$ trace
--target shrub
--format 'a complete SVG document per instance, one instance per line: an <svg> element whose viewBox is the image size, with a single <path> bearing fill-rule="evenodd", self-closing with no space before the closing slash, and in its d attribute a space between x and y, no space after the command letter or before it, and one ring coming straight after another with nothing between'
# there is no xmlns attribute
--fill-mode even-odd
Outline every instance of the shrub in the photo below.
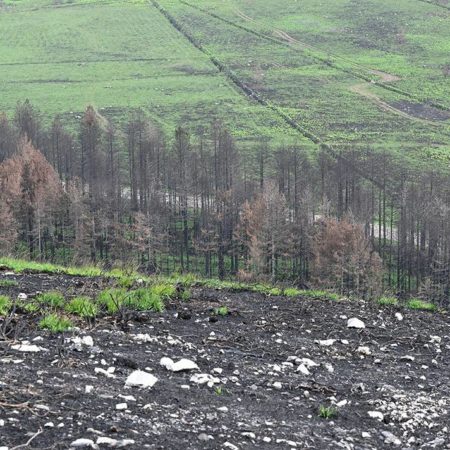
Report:
<svg viewBox="0 0 450 450"><path fill-rule="evenodd" d="M7 316L12 307L12 303L9 297L2 295L0 295L0 316Z"/></svg>
<svg viewBox="0 0 450 450"><path fill-rule="evenodd" d="M37 295L37 302L43 305L53 308L60 308L64 306L64 296L59 292L53 291L55 292L49 292Z"/></svg>
<svg viewBox="0 0 450 450"><path fill-rule="evenodd" d="M98 307L90 298L86 297L77 297L73 299L66 305L65 310L69 313L77 315L84 318L91 318L95 317L98 313Z"/></svg>
<svg viewBox="0 0 450 450"><path fill-rule="evenodd" d="M53 333L58 333L65 332L73 326L71 321L69 319L60 316L56 314L51 314L44 317L39 323L39 328L48 330Z"/></svg>
<svg viewBox="0 0 450 450"><path fill-rule="evenodd" d="M428 311L435 311L437 310L437 306L432 303L427 302L420 299L412 299L407 303L407 307L411 309L417 310Z"/></svg>

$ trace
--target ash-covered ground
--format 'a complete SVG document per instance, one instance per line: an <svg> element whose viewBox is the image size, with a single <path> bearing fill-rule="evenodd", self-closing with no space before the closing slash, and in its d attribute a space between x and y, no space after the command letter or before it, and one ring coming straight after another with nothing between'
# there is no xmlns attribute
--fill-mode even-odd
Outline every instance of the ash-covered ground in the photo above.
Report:
<svg viewBox="0 0 450 450"><path fill-rule="evenodd" d="M90 325L79 322L79 328L63 335L52 335L37 328L37 318L18 315L8 326L9 338L0 340L0 448L57 449L81 448L176 449L378 449L450 448L450 322L449 315L380 307L370 303L345 301L341 302L296 298L268 297L253 293L194 289L190 302L170 301L163 313L135 313L124 321L105 316ZM102 281L51 275L25 274L14 276L19 286L0 289L13 297L22 292L32 297L37 291L57 289L72 293L92 293L101 288ZM216 315L215 309L227 306L228 315ZM148 382L151 387L128 386L134 382Z"/></svg>

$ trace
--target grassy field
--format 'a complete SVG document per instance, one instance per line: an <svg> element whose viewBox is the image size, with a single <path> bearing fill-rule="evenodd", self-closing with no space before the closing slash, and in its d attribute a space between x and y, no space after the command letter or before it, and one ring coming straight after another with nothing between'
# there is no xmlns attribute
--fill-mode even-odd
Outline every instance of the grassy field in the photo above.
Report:
<svg viewBox="0 0 450 450"><path fill-rule="evenodd" d="M418 164L428 160L448 163L450 155L450 10L431 2L415 0L335 0L328 2L313 0L282 2L271 0L192 0L188 2L179 0L137 1L77 1L56 5L49 1L8 0L0 11L0 110L13 111L16 101L28 98L49 116L59 112L76 119L88 103L93 103L107 117L120 122L130 109L143 107L167 132L179 123L186 122L197 128L205 126L215 117L222 117L238 139L251 147L261 135L277 145L296 143L308 149L316 148L311 141L286 123L286 116L298 123L302 130L337 149L387 150ZM259 103L245 94L246 87L256 93Z"/></svg>

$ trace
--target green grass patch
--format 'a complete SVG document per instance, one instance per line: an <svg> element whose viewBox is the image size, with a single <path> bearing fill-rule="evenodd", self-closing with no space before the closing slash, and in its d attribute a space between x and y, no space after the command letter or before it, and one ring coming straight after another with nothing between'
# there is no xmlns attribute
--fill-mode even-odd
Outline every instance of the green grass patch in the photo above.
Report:
<svg viewBox="0 0 450 450"><path fill-rule="evenodd" d="M176 293L176 288L172 283L168 282L164 283L160 283L152 285L149 289L151 293L164 299L167 299L175 297Z"/></svg>
<svg viewBox="0 0 450 450"><path fill-rule="evenodd" d="M83 318L92 318L98 315L98 306L88 297L76 297L69 302L65 307L66 312L79 316Z"/></svg>
<svg viewBox="0 0 450 450"><path fill-rule="evenodd" d="M329 407L328 407L321 405L319 408L319 417L327 420L331 419L337 415L337 412L335 408Z"/></svg>
<svg viewBox="0 0 450 450"><path fill-rule="evenodd" d="M214 311L215 315L223 316L227 316L229 314L229 310L227 306L222 306L220 307L215 309Z"/></svg>
<svg viewBox="0 0 450 450"><path fill-rule="evenodd" d="M12 307L12 303L9 297L4 295L0 295L0 316L7 316L9 313Z"/></svg>
<svg viewBox="0 0 450 450"><path fill-rule="evenodd" d="M67 331L73 326L72 322L68 318L55 314L49 314L42 319L39 323L39 328L41 329L48 330L53 333L59 333Z"/></svg>
<svg viewBox="0 0 450 450"><path fill-rule="evenodd" d="M302 291L298 289L294 288L287 288L283 290L283 295L287 297L297 297L301 295Z"/></svg>
<svg viewBox="0 0 450 450"><path fill-rule="evenodd" d="M164 309L164 301L163 297L155 293L151 290L146 288L142 288L134 291L130 291L128 297L126 297L125 302L126 307L134 310L143 311L149 311L162 312Z"/></svg>
<svg viewBox="0 0 450 450"><path fill-rule="evenodd" d="M52 308L54 309L61 308L64 306L65 301L64 297L62 293L55 291L51 291L53 292L48 292L40 294L36 297L36 300L40 305Z"/></svg>
<svg viewBox="0 0 450 450"><path fill-rule="evenodd" d="M0 280L0 289L1 287L5 288L12 287L16 287L18 286L18 282L14 280Z"/></svg>
<svg viewBox="0 0 450 450"><path fill-rule="evenodd" d="M437 311L438 307L434 304L429 302L424 301L420 299L410 299L407 303L407 308L415 310L428 311L433 312Z"/></svg>
<svg viewBox="0 0 450 450"><path fill-rule="evenodd" d="M396 306L399 304L399 300L395 297L382 297L377 300L377 301L379 305L386 306Z"/></svg>
<svg viewBox="0 0 450 450"><path fill-rule="evenodd" d="M114 314L118 312L123 304L128 295L126 289L120 288L113 288L104 290L98 294L97 299L98 304L106 308L109 313Z"/></svg>

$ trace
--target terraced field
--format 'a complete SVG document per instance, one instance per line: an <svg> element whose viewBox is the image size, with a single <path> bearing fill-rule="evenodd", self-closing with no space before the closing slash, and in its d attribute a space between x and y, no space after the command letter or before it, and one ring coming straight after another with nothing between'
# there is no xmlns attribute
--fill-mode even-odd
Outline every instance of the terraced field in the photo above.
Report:
<svg viewBox="0 0 450 450"><path fill-rule="evenodd" d="M6 3L0 16L0 108L11 112L18 99L29 98L49 115L63 111L77 117L87 103L93 103L112 119L120 120L129 109L142 107L167 130L183 121L195 128L205 126L214 118L222 118L240 141L252 145L263 137L278 145L295 143L312 150L323 142L335 149L359 149L363 151L390 151L419 164L436 160L447 165L450 156L450 11L446 1L334 0L326 3L313 0L279 2L274 0L194 1L175 0L141 1L81 1L57 5L47 1L24 0Z"/></svg>

